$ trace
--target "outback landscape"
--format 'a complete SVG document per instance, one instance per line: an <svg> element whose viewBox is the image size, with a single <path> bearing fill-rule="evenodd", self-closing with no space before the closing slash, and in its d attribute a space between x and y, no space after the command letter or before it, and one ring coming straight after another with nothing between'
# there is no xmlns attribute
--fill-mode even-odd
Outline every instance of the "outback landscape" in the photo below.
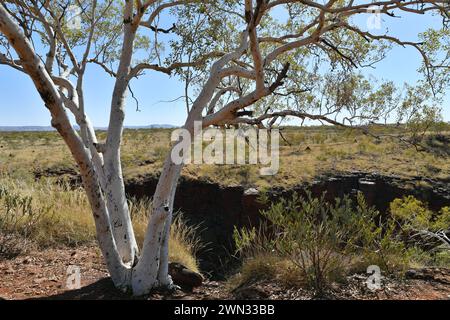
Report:
<svg viewBox="0 0 450 320"><path fill-rule="evenodd" d="M382 215L398 215L401 230L415 227L434 232L447 228L450 221L450 167L449 162L450 126L442 122L426 135L420 147L402 141L402 128L372 128L371 132L378 132L378 138L366 135L357 129L351 130L330 127L284 128L279 175L267 178L258 174L258 168L224 165L217 168L206 165L187 165L183 170L178 193L175 199L175 210L181 212L173 225L171 237L170 262L181 264L191 271L202 274L203 280L199 287L189 287L189 279L180 278L178 283L186 289L174 293L154 292L149 299L309 299L318 297L314 282L309 283L291 257L281 250L276 253L271 246L283 243L271 243L269 229L260 227L270 221L262 211L270 207L260 196L267 195L273 203L310 190L312 197L323 197L330 203L347 195L358 202L356 194L361 192L369 208L373 206ZM65 147L55 132L2 132L0 136L1 212L2 237L0 243L2 284L0 294L5 299L41 298L94 299L104 298L121 299L130 297L114 290L96 244L94 224L87 201L81 188L81 178ZM448 299L450 294L449 247L433 239L400 242L396 235L379 245L387 256L368 255L365 261L346 262L343 270L334 266L325 271L322 285L329 289L321 293L325 297L339 299ZM137 239L142 243L147 219L146 214L164 156L170 146L170 129L131 129L124 132L124 177ZM366 266L383 262L383 289L371 291L367 287ZM71 265L81 266L81 289L71 291L66 287L67 269ZM347 248L348 260L358 250ZM257 232L250 237L252 227Z"/></svg>
<svg viewBox="0 0 450 320"><path fill-rule="evenodd" d="M450 300L450 5L448 0L201 0L0 0L0 300L146 300L161 304L163 300L178 300L166 316L214 316L214 310L202 306L224 300L230 301L226 314L280 317L286 309L275 307L277 300ZM254 305L242 300L260 300Z"/></svg>

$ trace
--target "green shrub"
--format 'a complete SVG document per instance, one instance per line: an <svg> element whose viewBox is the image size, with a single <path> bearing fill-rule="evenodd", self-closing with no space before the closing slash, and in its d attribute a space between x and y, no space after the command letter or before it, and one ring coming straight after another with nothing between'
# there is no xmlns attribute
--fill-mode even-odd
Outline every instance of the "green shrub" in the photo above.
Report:
<svg viewBox="0 0 450 320"><path fill-rule="evenodd" d="M392 218L396 220L402 231L407 237L415 236L413 235L422 231L436 232L441 231L448 231L450 228L450 207L444 207L437 213L432 212L427 206L426 204L412 196L407 196L400 199L396 199L390 203L390 211Z"/></svg>
<svg viewBox="0 0 450 320"><path fill-rule="evenodd" d="M390 203L390 211L393 218L401 222L402 228L404 231L409 232L415 230L420 230L429 228L431 221L432 213L423 203L412 196L408 196L401 199L396 199Z"/></svg>
<svg viewBox="0 0 450 320"><path fill-rule="evenodd" d="M418 260L427 261L427 264L431 264L439 266L444 265L448 265L450 250L449 244L445 244L438 238L439 232L444 232L448 233L450 229L450 207L444 207L437 213L431 211L426 204L412 196L407 196L400 199L395 199L390 205L391 218L396 222L398 233L411 250L420 253L414 256L420 256Z"/></svg>
<svg viewBox="0 0 450 320"><path fill-rule="evenodd" d="M433 225L432 225L435 230L449 230L450 226L450 207L445 207L440 210L439 214L433 222Z"/></svg>
<svg viewBox="0 0 450 320"><path fill-rule="evenodd" d="M361 245L360 250L355 250L355 254L359 254L360 259L355 268L358 271L363 271L369 265L378 265L384 273L391 275L402 274L410 264L413 255L413 251L409 250L403 241L398 236L396 232L396 224L394 220L390 219L383 223L379 222L378 224L371 222L367 223L363 231L364 233L361 239ZM363 269L358 270L358 263Z"/></svg>
<svg viewBox="0 0 450 320"><path fill-rule="evenodd" d="M326 202L323 194L320 198L315 198L308 192L305 198L296 194L290 199L283 199L270 205L269 209L261 213L270 221L270 227L248 229L235 230L234 237L238 252L245 258L244 267L248 274L249 262L253 257L276 253L280 260L287 259L297 268L304 284L312 288L320 294L327 289L332 282L342 280L348 272L357 270L361 271L373 264L379 265L385 272L392 273L405 268L409 263L411 254L402 242L395 235L395 222L391 219L386 222L381 222L379 212L373 208L368 207L362 194L358 194L356 204L347 196L342 199L337 199L332 203Z"/></svg>

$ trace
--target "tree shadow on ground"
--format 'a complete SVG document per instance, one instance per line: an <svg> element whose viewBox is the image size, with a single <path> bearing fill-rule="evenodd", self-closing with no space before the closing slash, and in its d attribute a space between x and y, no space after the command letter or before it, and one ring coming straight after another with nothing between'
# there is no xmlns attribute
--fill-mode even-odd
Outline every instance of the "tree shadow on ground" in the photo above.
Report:
<svg viewBox="0 0 450 320"><path fill-rule="evenodd" d="M109 277L108 278L104 278L90 284L79 289L66 291L61 293L49 296L27 299L30 300L123 300L138 299L125 293L123 293L114 287L113 283Z"/></svg>

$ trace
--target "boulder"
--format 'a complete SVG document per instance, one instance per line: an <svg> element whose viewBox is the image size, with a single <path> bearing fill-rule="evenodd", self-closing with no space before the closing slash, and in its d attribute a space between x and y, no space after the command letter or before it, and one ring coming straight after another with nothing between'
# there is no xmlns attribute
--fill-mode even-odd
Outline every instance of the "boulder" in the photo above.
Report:
<svg viewBox="0 0 450 320"><path fill-rule="evenodd" d="M169 273L174 283L182 288L190 291L194 288L202 285L204 279L202 275L189 269L180 263L176 263L172 262L173 263L169 263Z"/></svg>

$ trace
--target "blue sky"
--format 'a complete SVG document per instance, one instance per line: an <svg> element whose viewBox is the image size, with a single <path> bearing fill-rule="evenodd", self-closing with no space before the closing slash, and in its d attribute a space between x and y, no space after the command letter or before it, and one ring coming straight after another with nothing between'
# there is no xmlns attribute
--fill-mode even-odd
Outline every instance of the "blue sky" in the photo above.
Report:
<svg viewBox="0 0 450 320"><path fill-rule="evenodd" d="M183 101L166 102L183 95L183 85L175 79L163 74L155 72L150 72L133 83L133 90L140 102L140 112L136 111L135 103L129 96L127 106L125 124L130 125L166 124L181 125L186 117L185 107ZM34 87L31 81L26 75L5 66L0 66L0 126L14 126L37 125L46 126L50 124L50 117ZM96 127L106 126L108 123L111 94L114 83L112 78L107 75L98 67L91 65L86 75L85 88L87 112ZM394 47L386 59L376 65L376 69L365 69L364 73L371 74L380 79L391 80L400 85L406 81L412 84L420 77L416 71L421 62L419 53L411 48ZM433 16L420 16L403 13L402 19L394 18L384 18L381 25L383 31L389 27L390 33L405 40L413 41L417 40L416 35L428 27L437 26L441 23L440 17ZM445 120L450 122L450 100L448 95L443 106ZM365 15L354 21L359 25L365 25L366 19Z"/></svg>

